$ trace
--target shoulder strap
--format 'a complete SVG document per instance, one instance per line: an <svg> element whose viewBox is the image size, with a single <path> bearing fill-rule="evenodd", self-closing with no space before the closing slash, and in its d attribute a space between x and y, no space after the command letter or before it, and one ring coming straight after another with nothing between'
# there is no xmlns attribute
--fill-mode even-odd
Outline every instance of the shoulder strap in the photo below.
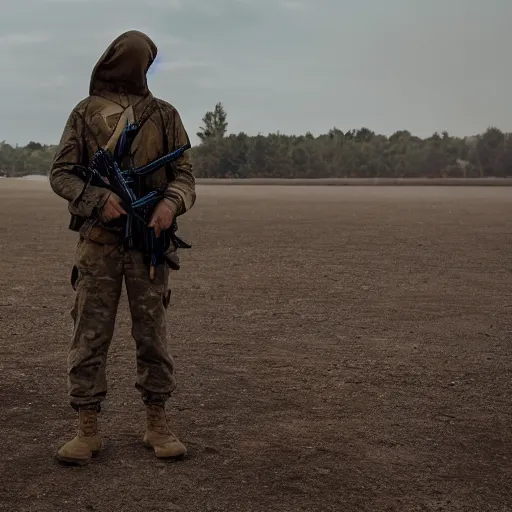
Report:
<svg viewBox="0 0 512 512"><path fill-rule="evenodd" d="M132 161L131 147L133 142L142 128L146 121L150 119L157 107L156 101L152 99L145 108L138 120L133 117L133 110L132 106L129 107L132 112L132 119L128 118L127 123L122 129L120 136L118 135L114 153L115 158L119 163L123 162L128 166L134 163Z"/></svg>
<svg viewBox="0 0 512 512"><path fill-rule="evenodd" d="M137 127L136 133L138 133L147 120L150 118L158 107L156 100L152 99L145 108L138 120L134 119L133 114L134 114L132 108L128 107L129 111L127 116L123 116L121 118L128 119L129 123L135 123ZM81 116L82 120L82 139L83 149L87 151L87 143L85 133L87 131L96 145L96 148L93 153L101 148L98 139L96 135L86 120L86 113L89 105L87 105L86 109ZM117 144L125 126L116 133L114 132L108 144L107 143L108 148L115 147ZM121 119L119 124L121 125ZM89 163L88 161L85 166Z"/></svg>
<svg viewBox="0 0 512 512"><path fill-rule="evenodd" d="M153 98L148 104L142 113L139 120L138 119L137 124L140 130L140 128L145 122L150 119L150 118L156 110L158 107L159 109L156 99Z"/></svg>

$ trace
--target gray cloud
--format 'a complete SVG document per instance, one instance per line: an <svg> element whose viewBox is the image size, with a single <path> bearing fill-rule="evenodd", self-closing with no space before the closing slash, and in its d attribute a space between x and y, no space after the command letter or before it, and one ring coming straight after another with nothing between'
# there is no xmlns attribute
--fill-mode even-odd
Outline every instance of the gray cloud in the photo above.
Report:
<svg viewBox="0 0 512 512"><path fill-rule="evenodd" d="M176 105L193 139L205 111L221 100L227 108L230 132L324 132L336 124L341 130L365 126L387 134L402 128L424 136L441 129L460 135L477 133L491 124L512 131L512 107L508 101L512 75L506 62L512 37L507 23L512 17L511 0L436 0L426 3L403 0L345 2L330 0L19 0L3 7L0 22L0 139L23 144L33 139L49 143L57 142L70 109L87 94L90 71L110 41L125 30L136 29L149 33L159 47L159 57L149 78L153 93Z"/></svg>

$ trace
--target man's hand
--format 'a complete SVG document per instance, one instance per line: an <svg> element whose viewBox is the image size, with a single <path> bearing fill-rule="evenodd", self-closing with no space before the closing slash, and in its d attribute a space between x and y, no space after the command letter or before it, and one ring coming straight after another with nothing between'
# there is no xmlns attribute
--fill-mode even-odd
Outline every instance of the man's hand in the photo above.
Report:
<svg viewBox="0 0 512 512"><path fill-rule="evenodd" d="M121 200L115 193L111 193L108 198L101 211L101 220L106 223L118 218L122 215L126 215L127 213L122 206Z"/></svg>
<svg viewBox="0 0 512 512"><path fill-rule="evenodd" d="M152 218L148 226L155 229L155 234L157 238L159 237L161 232L170 228L173 222L176 215L177 209L171 202L164 199L160 201L156 207Z"/></svg>

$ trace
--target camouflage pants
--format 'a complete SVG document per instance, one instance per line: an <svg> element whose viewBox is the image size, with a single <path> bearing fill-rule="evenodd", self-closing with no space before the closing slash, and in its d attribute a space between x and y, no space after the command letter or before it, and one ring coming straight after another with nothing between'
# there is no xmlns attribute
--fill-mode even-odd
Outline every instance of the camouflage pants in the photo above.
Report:
<svg viewBox="0 0 512 512"><path fill-rule="evenodd" d="M164 404L176 387L173 361L166 344L166 310L168 299L168 282L169 270L167 265L158 265L153 282L149 278L148 267L144 264L142 255L134 251L126 251L121 247L100 244L81 238L76 251L75 266L78 271L75 283L76 299L72 314L74 325L73 335L68 357L68 378L70 402L74 409L87 406L99 407L107 392L107 384L105 371L109 347L112 339L117 311L124 277L132 321L132 335L136 344L137 370L136 388L140 391L145 403Z"/></svg>

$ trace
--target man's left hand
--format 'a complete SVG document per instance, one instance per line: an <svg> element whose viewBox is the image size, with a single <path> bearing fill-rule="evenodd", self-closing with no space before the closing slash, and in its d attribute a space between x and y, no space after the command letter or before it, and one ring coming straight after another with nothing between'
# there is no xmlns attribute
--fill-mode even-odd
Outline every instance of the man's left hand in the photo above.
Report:
<svg viewBox="0 0 512 512"><path fill-rule="evenodd" d="M177 209L171 202L164 199L160 201L156 207L152 218L148 226L155 229L155 234L157 238L160 236L161 232L170 228L173 222L176 215Z"/></svg>

